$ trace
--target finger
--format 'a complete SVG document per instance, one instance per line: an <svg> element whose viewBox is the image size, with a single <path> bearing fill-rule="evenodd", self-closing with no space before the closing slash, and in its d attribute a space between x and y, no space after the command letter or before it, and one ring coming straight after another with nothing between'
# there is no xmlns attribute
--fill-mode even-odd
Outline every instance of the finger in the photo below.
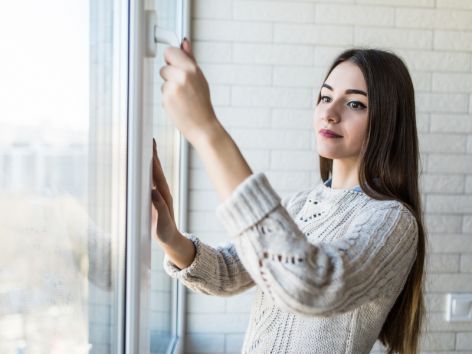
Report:
<svg viewBox="0 0 472 354"><path fill-rule="evenodd" d="M162 206L163 201L163 197L162 196L157 189L153 189L151 195L152 204L159 213L159 209L161 209L163 205Z"/></svg>
<svg viewBox="0 0 472 354"><path fill-rule="evenodd" d="M173 208L173 201L169 186L165 177L157 152L157 147L154 143L153 164L153 177L154 185L157 189L164 199L169 209L171 216L174 217Z"/></svg>
<svg viewBox="0 0 472 354"><path fill-rule="evenodd" d="M195 70L195 61L190 57L184 51L179 48L173 47L167 47L164 52L164 58L166 62L181 69L186 70Z"/></svg>
<svg viewBox="0 0 472 354"><path fill-rule="evenodd" d="M192 47L189 40L186 37L182 43L182 48L191 59L196 63L196 59L194 55Z"/></svg>
<svg viewBox="0 0 472 354"><path fill-rule="evenodd" d="M184 80L184 75L185 75L184 71L174 66L167 65L162 67L161 66L159 73L163 80L167 81L178 82L183 82Z"/></svg>
<svg viewBox="0 0 472 354"><path fill-rule="evenodd" d="M162 188L163 182L167 183L166 182L165 176L157 153L157 147L158 146L154 145L153 150L153 181L155 186L159 188Z"/></svg>

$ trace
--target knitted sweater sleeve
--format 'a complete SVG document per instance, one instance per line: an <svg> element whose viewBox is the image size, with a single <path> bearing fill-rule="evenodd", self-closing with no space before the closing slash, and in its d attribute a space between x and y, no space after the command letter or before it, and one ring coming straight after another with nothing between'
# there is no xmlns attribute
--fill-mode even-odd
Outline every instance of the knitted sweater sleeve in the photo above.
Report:
<svg viewBox="0 0 472 354"><path fill-rule="evenodd" d="M394 296L400 292L416 256L417 226L414 216L400 203L387 203L382 207L360 213L346 229L344 235L332 242L314 244L309 242L286 210L280 203L280 199L262 172L250 176L237 187L230 196L217 209L217 215L233 238L234 245L241 262L250 274L254 282L280 307L288 311L304 315L328 316L349 311L380 296Z"/></svg>
<svg viewBox="0 0 472 354"><path fill-rule="evenodd" d="M240 259L233 243L229 242L224 245L214 247L202 242L200 238L192 233L183 232L182 234L193 242L196 250L196 254L194 260L187 268L181 269L174 264L166 254L164 254L163 267L167 274L173 278L180 280L185 286L194 292L218 296L231 296L242 292L254 286L255 284ZM288 196L282 199L281 204L285 207L292 196Z"/></svg>

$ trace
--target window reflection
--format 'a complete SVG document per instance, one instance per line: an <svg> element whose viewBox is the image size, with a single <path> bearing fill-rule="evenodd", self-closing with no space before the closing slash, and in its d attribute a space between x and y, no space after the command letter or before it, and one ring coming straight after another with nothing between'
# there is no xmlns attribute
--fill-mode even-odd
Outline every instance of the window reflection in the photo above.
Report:
<svg viewBox="0 0 472 354"><path fill-rule="evenodd" d="M123 249L125 225L126 131L126 117L120 111L116 68L120 57L112 56L117 41L113 18L116 3L110 0L97 2L46 0L41 2L27 0L20 2L6 2L0 5L0 32L2 36L2 56L5 61L0 67L1 84L0 97L2 104L0 143L0 328L0 354L49 353L108 353L116 351L116 338L121 325L117 320L121 309Z"/></svg>
<svg viewBox="0 0 472 354"><path fill-rule="evenodd" d="M160 68L165 65L164 56L164 51L167 45L158 44L156 57L145 62L145 70L152 72L153 76L147 76L146 87L152 98L150 103L145 108L153 118L153 135L156 140L159 157L174 200L174 212L177 225L179 221L178 186L178 162L179 136L171 121L165 116L165 112L161 105L161 86L164 82L159 73ZM150 350L152 354L165 354L172 340L173 332L172 323L173 307L177 306L173 298L177 297L173 292L173 281L165 272L163 268L164 253L153 238L152 242L151 267L150 312ZM176 33L178 1L172 0L154 0L147 3L147 10L155 10L157 14L157 22L159 27Z"/></svg>

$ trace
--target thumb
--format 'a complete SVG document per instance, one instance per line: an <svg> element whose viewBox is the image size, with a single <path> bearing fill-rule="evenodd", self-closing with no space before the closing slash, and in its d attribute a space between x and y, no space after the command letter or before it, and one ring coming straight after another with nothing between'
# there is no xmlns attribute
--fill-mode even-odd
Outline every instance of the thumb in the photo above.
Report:
<svg viewBox="0 0 472 354"><path fill-rule="evenodd" d="M191 45L189 40L185 37L182 42L182 43L181 47L188 56L196 63L196 61Z"/></svg>

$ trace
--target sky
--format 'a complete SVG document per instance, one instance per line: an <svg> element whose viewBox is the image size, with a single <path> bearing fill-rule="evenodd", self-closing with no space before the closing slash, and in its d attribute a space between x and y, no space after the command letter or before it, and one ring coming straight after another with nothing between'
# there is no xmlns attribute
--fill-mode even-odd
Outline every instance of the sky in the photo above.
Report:
<svg viewBox="0 0 472 354"><path fill-rule="evenodd" d="M89 111L89 0L22 0L20 1L4 1L0 3L0 122L0 142L6 143L22 132L41 133L37 129L50 131L49 137L54 140L54 134L61 134L65 129L86 131L88 127Z"/></svg>

